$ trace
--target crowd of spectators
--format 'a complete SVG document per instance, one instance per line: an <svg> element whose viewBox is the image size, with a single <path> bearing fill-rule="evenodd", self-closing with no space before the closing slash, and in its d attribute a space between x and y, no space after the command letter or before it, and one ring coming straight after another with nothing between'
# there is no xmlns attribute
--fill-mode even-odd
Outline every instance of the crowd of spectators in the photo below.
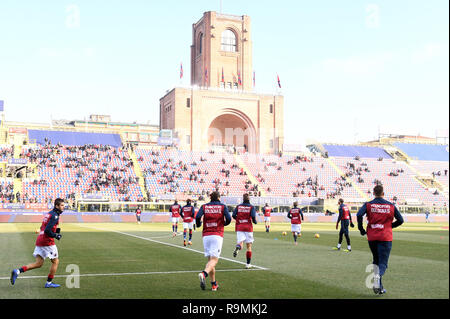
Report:
<svg viewBox="0 0 450 319"><path fill-rule="evenodd" d="M440 170L438 171L434 171L431 173L434 179L437 175L438 176L440 177L442 174ZM448 172L448 171L446 168L443 173L443 176L447 176Z"/></svg>
<svg viewBox="0 0 450 319"><path fill-rule="evenodd" d="M3 203L11 203L13 202L15 198L14 191L14 187L12 183L5 183L1 182L0 185L0 202Z"/></svg>
<svg viewBox="0 0 450 319"><path fill-rule="evenodd" d="M211 150L206 154L190 154L189 158L182 157L175 159L171 158L166 152L161 153L152 150L147 159L148 163L144 164L143 174L146 180L156 180L157 184L163 185L160 195L166 195L175 194L188 195L194 198L204 198L214 191L220 192L221 196L226 196L230 195L230 190L232 186L237 186L231 182L236 179L243 182L239 187L242 191L246 191L253 196L261 195L257 185L253 185L249 179L242 180L247 174L244 169L238 166L235 162L224 156L216 155L215 150ZM139 162L143 162L144 158L141 154L138 158Z"/></svg>
<svg viewBox="0 0 450 319"><path fill-rule="evenodd" d="M352 181L368 186L367 179L371 170L363 159L357 157L346 163L342 176L335 178L332 182L319 180L320 173L313 172L312 167L324 169L324 164L312 164L316 158L306 156L284 157L282 153L269 157L261 156L262 165L256 175L256 184L252 178L248 178L246 170L238 165L229 154L233 154L237 151L231 148L224 153L217 154L214 150L209 151L209 156L204 154L195 158L191 155L191 160L174 160L163 156L159 150L151 150L151 165L143 170L144 177L156 176L158 185L164 185L162 193L175 195L182 194L199 198L207 198L212 191L218 191L223 197L233 192L246 191L252 196L261 196L261 190L266 191L268 196L277 196L272 194L272 181L268 176L274 172L278 179L283 179L282 175L287 173L280 171L294 168L300 172L294 185L288 185L284 196L303 197L323 197L333 199L344 195L346 189L353 187ZM51 169L57 175L71 170L76 172L75 177L68 182L74 185L78 193L104 193L112 186L120 196L120 200L130 201L130 185L139 185L139 178L133 173L133 162L125 148L117 148L101 145L67 146L48 142L44 145L36 147L25 147L21 157L36 165L38 172ZM53 200L46 196L38 198L24 191L14 194L13 184L1 184L0 195L3 202L10 202L15 199L22 203L35 203ZM53 181L40 173L41 178L28 182L33 185L44 187L51 185ZM14 154L14 146L0 149L0 158L11 158ZM389 177L396 177L404 173L403 167L385 171ZM447 176L448 170L432 171L432 177ZM152 194L147 190L146 196L138 196L137 201L143 201L160 194ZM76 192L65 193L65 199L75 200ZM213 161L214 170L209 171L207 163ZM381 180L375 179L372 184L381 184ZM140 155L138 162L143 164L144 158ZM188 187L184 187L186 180L190 182ZM236 179L239 184L236 191ZM440 195L436 189L434 195ZM370 195L371 189L366 192Z"/></svg>
<svg viewBox="0 0 450 319"><path fill-rule="evenodd" d="M10 146L12 147L0 147L0 160L7 160L8 158L12 158L14 154L14 145Z"/></svg>
<svg viewBox="0 0 450 319"><path fill-rule="evenodd" d="M21 155L22 158L26 158L31 164L36 164L39 171L47 170L53 168L56 175L68 170L75 170L75 178L69 181L81 194L92 193L102 193L111 186L115 188L117 193L121 195L121 200L130 201L129 190L131 184L139 184L139 179L133 172L133 162L124 148L117 148L107 145L94 145L92 144L80 146L65 146L59 143L53 146L49 140L45 145L34 148L30 147L25 149ZM48 185L52 182L42 178L31 183L34 185ZM76 196L74 192L66 193L64 198L74 200ZM34 201L36 198L28 198L29 201ZM24 194L25 201L28 194ZM139 198L141 201L145 198Z"/></svg>

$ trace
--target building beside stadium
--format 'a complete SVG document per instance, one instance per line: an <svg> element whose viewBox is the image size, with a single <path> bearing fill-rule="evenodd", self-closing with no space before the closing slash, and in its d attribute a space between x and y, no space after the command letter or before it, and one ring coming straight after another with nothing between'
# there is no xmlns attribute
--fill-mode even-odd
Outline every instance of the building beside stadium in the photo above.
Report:
<svg viewBox="0 0 450 319"><path fill-rule="evenodd" d="M189 88L175 87L160 99L160 129L171 130L174 137L178 139L180 150L203 151L217 145L244 148L251 153L276 153L281 151L284 139L283 108L283 95L259 94L254 91L254 75L252 65L252 53L251 22L250 17L222 14L210 11L205 13L201 19L192 25L191 66L191 84Z"/></svg>

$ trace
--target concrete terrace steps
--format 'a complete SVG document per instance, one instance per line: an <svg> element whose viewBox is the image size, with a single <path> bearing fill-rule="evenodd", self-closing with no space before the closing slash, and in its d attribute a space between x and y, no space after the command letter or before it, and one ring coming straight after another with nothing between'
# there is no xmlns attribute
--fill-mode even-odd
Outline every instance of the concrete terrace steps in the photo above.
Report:
<svg viewBox="0 0 450 319"><path fill-rule="evenodd" d="M18 178L14 178L13 191L15 198L14 196L14 201L16 204L17 200L16 195L19 191L22 197L24 194L22 190L22 179Z"/></svg>
<svg viewBox="0 0 450 319"><path fill-rule="evenodd" d="M429 188L430 186L425 184L425 183L420 180L419 177L422 174L418 170L407 162L404 163L416 174L416 175L414 179L416 181L422 186L425 188ZM435 188L438 188L441 192L446 198L447 200L449 199L448 188L449 187L447 187L436 180L432 181L436 184L437 184Z"/></svg>
<svg viewBox="0 0 450 319"><path fill-rule="evenodd" d="M366 193L365 193L358 187L353 179L347 177L346 178L344 173L332 160L332 158L326 158L327 161L338 173L341 176L345 177L345 179L351 183L353 188L359 193L361 197L367 201L369 200Z"/></svg>
<svg viewBox="0 0 450 319"><path fill-rule="evenodd" d="M136 154L132 150L128 149L128 153L133 163L133 169L137 177L139 177L139 184L143 197L145 198L147 197L147 193L145 183L145 179L140 166L139 162L138 162Z"/></svg>
<svg viewBox="0 0 450 319"><path fill-rule="evenodd" d="M248 168L245 163L240 157L239 155L235 154L234 155L235 161L237 162L238 166L244 170L246 172L247 176L252 183L254 185L258 185L260 184L258 180L256 178L251 172ZM261 196L264 197L266 197L267 196L266 191L262 188L260 186L259 191L261 192Z"/></svg>

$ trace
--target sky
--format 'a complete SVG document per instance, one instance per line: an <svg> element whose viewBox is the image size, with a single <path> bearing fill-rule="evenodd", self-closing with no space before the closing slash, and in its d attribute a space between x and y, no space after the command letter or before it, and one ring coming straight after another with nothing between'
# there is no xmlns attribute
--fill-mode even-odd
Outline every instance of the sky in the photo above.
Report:
<svg viewBox="0 0 450 319"><path fill-rule="evenodd" d="M0 0L0 99L5 101L5 121L50 123L51 119L84 120L91 114L110 114L113 121L159 124L159 100L167 91L180 84L179 71L182 62L184 70L183 85L190 85L190 47L192 39L192 24L198 21L207 10L252 17L253 67L256 74L256 91L276 93L276 73L280 76L284 106L285 144L303 144L321 142L348 144L376 139L379 133L416 134L432 137L449 133L449 4L448 0L370 0L323 0L319 1L287 0L221 0L196 0L120 0Z"/></svg>

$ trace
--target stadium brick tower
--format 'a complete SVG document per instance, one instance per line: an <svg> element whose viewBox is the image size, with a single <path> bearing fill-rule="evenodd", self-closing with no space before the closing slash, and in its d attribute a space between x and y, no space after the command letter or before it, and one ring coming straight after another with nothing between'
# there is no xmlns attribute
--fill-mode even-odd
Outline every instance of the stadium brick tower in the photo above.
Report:
<svg viewBox="0 0 450 319"><path fill-rule="evenodd" d="M252 62L251 17L222 14L210 11L205 13L197 23L193 24L191 54L191 87L175 87L160 99L160 130L172 130L173 137L179 138L179 150L204 151L210 149L212 145L233 145L239 148L246 147L250 153L274 154L282 150L284 131L283 96L278 94L257 94L254 89Z"/></svg>

